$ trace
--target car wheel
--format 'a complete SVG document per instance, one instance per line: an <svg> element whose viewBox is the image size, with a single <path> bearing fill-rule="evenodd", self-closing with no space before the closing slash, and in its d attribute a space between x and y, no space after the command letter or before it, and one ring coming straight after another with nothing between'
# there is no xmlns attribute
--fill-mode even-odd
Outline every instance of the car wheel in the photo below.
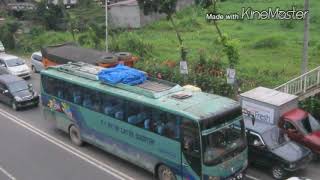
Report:
<svg viewBox="0 0 320 180"><path fill-rule="evenodd" d="M37 73L37 71L35 67L33 66L31 66L32 71L33 73Z"/></svg>
<svg viewBox="0 0 320 180"><path fill-rule="evenodd" d="M176 180L176 178L174 174L171 170L171 169L164 165L160 165L160 167L158 169L158 179L161 180Z"/></svg>
<svg viewBox="0 0 320 180"><path fill-rule="evenodd" d="M18 109L17 105L15 101L13 101L11 105L12 109L16 111L18 110Z"/></svg>
<svg viewBox="0 0 320 180"><path fill-rule="evenodd" d="M69 130L69 135L72 142L73 143L78 146L82 146L83 145L83 141L82 141L79 128L78 128L74 125L72 125Z"/></svg>
<svg viewBox="0 0 320 180"><path fill-rule="evenodd" d="M272 174L275 179L283 179L285 177L286 173L284 169L279 166L275 166L273 167L272 168Z"/></svg>

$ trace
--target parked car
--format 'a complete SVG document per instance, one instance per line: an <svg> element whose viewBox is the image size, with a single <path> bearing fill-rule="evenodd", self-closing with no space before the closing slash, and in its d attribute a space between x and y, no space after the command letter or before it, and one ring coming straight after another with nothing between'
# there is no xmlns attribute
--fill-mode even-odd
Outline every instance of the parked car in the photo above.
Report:
<svg viewBox="0 0 320 180"><path fill-rule="evenodd" d="M39 102L39 96L37 92L33 90L32 85L27 83L28 82L19 77L10 74L6 74L4 75L0 75L0 101L11 106L14 110L17 110L24 107L31 106L38 106Z"/></svg>
<svg viewBox="0 0 320 180"><path fill-rule="evenodd" d="M5 51L5 49L3 44L0 40L0 53L6 52Z"/></svg>
<svg viewBox="0 0 320 180"><path fill-rule="evenodd" d="M39 72L44 69L44 66L42 62L42 55L40 51L38 52L36 52L31 55L31 70L35 73Z"/></svg>
<svg viewBox="0 0 320 180"><path fill-rule="evenodd" d="M283 117L279 122L279 127L284 130L290 139L304 145L312 150L315 154L320 155L320 124L311 114L304 111L300 109L295 109L291 111L290 111L283 115Z"/></svg>
<svg viewBox="0 0 320 180"><path fill-rule="evenodd" d="M252 121L245 121L246 130L247 134L248 146L248 151L249 163L256 166L272 168L271 169L272 176L276 179L282 179L286 177L289 173L305 167L312 159L312 152L308 148L298 144L292 141L285 137L281 129L276 126L261 122L255 122L253 126Z"/></svg>
<svg viewBox="0 0 320 180"><path fill-rule="evenodd" d="M31 77L31 73L30 68L26 65L25 61L20 58L19 57L7 54L0 54L0 74L4 74L7 73L18 76L24 78L29 78Z"/></svg>

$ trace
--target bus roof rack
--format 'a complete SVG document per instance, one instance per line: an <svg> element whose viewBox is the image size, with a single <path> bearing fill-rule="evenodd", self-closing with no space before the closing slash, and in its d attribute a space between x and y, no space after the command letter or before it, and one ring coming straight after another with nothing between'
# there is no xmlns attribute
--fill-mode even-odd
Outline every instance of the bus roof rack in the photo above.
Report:
<svg viewBox="0 0 320 180"><path fill-rule="evenodd" d="M146 81L144 83L137 85L133 86L121 83L117 84L110 84L100 81L103 84L107 85L128 91L141 95L143 95L152 98L159 98L166 95L177 92L182 91L183 91L183 89L180 85L167 81L154 78L148 77ZM104 69L103 67L97 66L82 62L73 62L75 63L70 63L62 65L56 66L57 70L66 73L78 76L84 78L96 81L99 81L98 77L99 76L97 76L100 71Z"/></svg>

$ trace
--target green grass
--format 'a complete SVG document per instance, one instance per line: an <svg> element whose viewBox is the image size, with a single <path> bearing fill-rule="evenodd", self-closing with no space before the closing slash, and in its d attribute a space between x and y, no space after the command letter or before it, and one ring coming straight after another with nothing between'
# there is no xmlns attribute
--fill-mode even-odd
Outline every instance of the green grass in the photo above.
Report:
<svg viewBox="0 0 320 180"><path fill-rule="evenodd" d="M258 85L272 87L279 85L300 74L300 63L302 54L303 36L303 21L286 22L282 22L278 20L245 20L241 21L229 20L221 20L219 24L222 31L231 37L240 40L240 62L237 68L238 75L244 82L245 89L251 88ZM220 52L221 47L216 43L217 33L213 25L205 22L205 10L196 7L190 8L178 13L174 18L178 25L188 51L188 59L194 61L198 59L199 55L198 53L199 49L205 49L206 53L211 57L217 56ZM149 25L142 29L132 32L144 39L145 42L149 43L154 47L153 58L160 62L168 59L178 61L180 56L178 42L174 31L171 27L170 21L162 20ZM283 9L290 9L294 3L298 7L303 7L303 1L299 0L284 0L280 1L276 0L229 0L219 4L219 11L222 13L229 13L240 12L242 7L250 7L261 10L270 7L279 7ZM310 50L309 69L318 66L320 61L320 53L318 53L320 46L320 20L320 1L311 1L311 7ZM117 34L119 38L125 32ZM224 55L221 60L227 62Z"/></svg>
<svg viewBox="0 0 320 180"><path fill-rule="evenodd" d="M274 87L283 83L290 79L299 75L300 71L300 63L302 55L303 37L303 21L296 21L260 20L223 20L218 22L222 31L229 36L240 41L240 64L236 67L237 75L242 81L244 90L258 86ZM204 49L208 59L216 59L220 57L222 62L227 63L227 58L221 51L221 45L216 41L218 36L213 24L210 24L205 21L205 15L206 11L197 7L192 7L178 13L174 18L182 34L183 39L188 52L188 60L193 61L198 61L199 57L199 50ZM129 36L134 35L152 47L152 51L151 56L144 57L145 60L152 62L161 63L161 61L170 60L179 61L180 57L178 41L170 23L164 19L153 23L141 29L126 31L120 31L112 36L112 38L122 40ZM261 10L270 7L274 8L279 7L282 9L291 9L291 5L295 5L299 8L303 7L303 0L228 0L217 4L218 8L221 13L233 13L240 12L242 7L250 7ZM309 60L309 69L319 66L320 58L320 1L311 1L311 16ZM81 18L86 22L94 21L100 24L104 24L104 9L100 7L95 6L92 8L75 8L70 11L71 15L76 18ZM47 45L72 40L71 34L67 32L46 32L33 39L30 43L32 46Z"/></svg>

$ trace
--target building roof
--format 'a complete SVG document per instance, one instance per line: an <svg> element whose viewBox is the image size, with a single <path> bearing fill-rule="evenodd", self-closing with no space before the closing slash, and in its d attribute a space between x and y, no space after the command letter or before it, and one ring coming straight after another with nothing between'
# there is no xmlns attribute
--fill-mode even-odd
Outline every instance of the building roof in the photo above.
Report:
<svg viewBox="0 0 320 180"><path fill-rule="evenodd" d="M263 87L258 87L256 88L241 94L241 97L245 97L248 98L262 102L277 106L280 106L298 98L297 96L285 93L275 90Z"/></svg>
<svg viewBox="0 0 320 180"><path fill-rule="evenodd" d="M304 111L300 109L294 109L284 114L283 117L288 120L294 121L298 121L303 119L308 115L307 112Z"/></svg>
<svg viewBox="0 0 320 180"><path fill-rule="evenodd" d="M95 50L94 49L90 49L79 47L76 44L72 43L64 43L66 44L62 44L54 46L49 46L41 49L42 56L49 59L50 61L54 61L58 64L65 64L69 62L80 62L78 61L85 62L91 64L96 64L100 62L109 63L115 63L113 54Z"/></svg>
<svg viewBox="0 0 320 180"><path fill-rule="evenodd" d="M2 74L4 75L0 75L0 82L5 83L5 84L18 81L23 80L22 78L21 80L21 78L14 75L8 74Z"/></svg>
<svg viewBox="0 0 320 180"><path fill-rule="evenodd" d="M198 120L206 119L212 117L230 110L236 108L240 107L238 102L228 98L212 94L201 92L191 92L192 96L182 99L177 98L173 97L174 94L179 93L190 93L190 91L182 89L181 91L177 92L175 91L171 93L163 93L163 95L156 98L150 97L136 91L131 91L115 86L104 84L99 81L78 76L74 75L64 72L58 70L59 66L51 67L45 70L40 73L55 77L86 87L94 89L121 97L127 99L145 104L151 107L155 107L164 110L168 112L173 112L180 115L193 119Z"/></svg>

